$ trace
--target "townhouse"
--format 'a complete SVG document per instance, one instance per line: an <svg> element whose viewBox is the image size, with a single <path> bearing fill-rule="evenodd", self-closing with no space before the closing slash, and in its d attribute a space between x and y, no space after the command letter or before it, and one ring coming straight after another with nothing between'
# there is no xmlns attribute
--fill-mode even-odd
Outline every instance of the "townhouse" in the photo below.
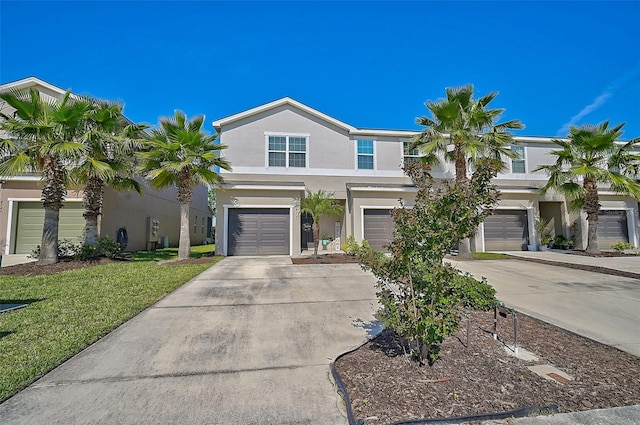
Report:
<svg viewBox="0 0 640 425"><path fill-rule="evenodd" d="M127 251L145 250L157 246L177 246L179 241L180 219L180 207L176 201L176 189L156 190L148 186L143 179L138 178L144 189L144 195L140 195L134 191L116 191L109 187L105 188L102 216L99 220L99 235L110 236L115 240L124 228L128 237ZM0 233L1 255L28 254L41 242L44 219L44 210L41 199L42 182L38 175L21 175L19 176L0 176ZM67 239L75 243L82 241L84 223L82 201L83 187L69 188L63 207L60 211L59 239ZM202 244L211 237L211 222L213 215L207 200L208 190L204 185L200 185L196 187L190 209L190 235L192 244ZM0 92L23 89L36 88L44 98L61 98L66 91L33 76L21 80L0 85ZM12 111L8 105L0 100L0 110L9 116Z"/></svg>
<svg viewBox="0 0 640 425"><path fill-rule="evenodd" d="M333 245L337 249L347 236L353 236L357 241L368 240L373 247L381 249L392 236L393 226L390 212L402 202L410 207L415 200L415 188L402 171L402 164L419 156L419 151L406 151L416 131L367 129L354 127L290 98L286 97L215 121L213 125L223 143L229 147L223 153L233 166L232 172L220 171L226 182L225 186L217 191L217 213L216 252L222 255L298 255L314 239L306 224L312 220L300 212L299 200L307 191L326 190L344 205L344 214L340 217L323 217L320 224L322 234L329 234L334 238ZM534 222L540 217L551 222L554 235L562 235L575 241L578 249L586 247L587 224L583 214L570 211L564 197L550 192L542 196L540 192L548 177L542 172L532 172L538 165L552 163L555 159L548 153L557 147L549 137L516 137L519 143L511 147L519 153L519 159L508 162L508 170L499 174L494 181L501 191L501 199L493 215L487 217L472 240L472 249L479 251L494 251L535 249L536 239ZM602 213L598 230L601 248L608 248L612 242L626 241L638 246L638 204L636 200L603 190L601 194ZM454 167L444 164L433 170L434 178L453 179Z"/></svg>

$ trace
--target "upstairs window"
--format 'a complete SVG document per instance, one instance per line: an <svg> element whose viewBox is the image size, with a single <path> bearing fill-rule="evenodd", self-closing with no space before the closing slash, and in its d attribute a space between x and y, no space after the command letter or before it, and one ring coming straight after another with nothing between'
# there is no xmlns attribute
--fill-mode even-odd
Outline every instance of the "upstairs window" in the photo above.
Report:
<svg viewBox="0 0 640 425"><path fill-rule="evenodd" d="M511 160L511 173L526 173L525 164L525 150L523 146L511 145L511 151L517 154L517 158Z"/></svg>
<svg viewBox="0 0 640 425"><path fill-rule="evenodd" d="M374 140L357 140L357 169L374 169Z"/></svg>
<svg viewBox="0 0 640 425"><path fill-rule="evenodd" d="M408 166L414 163L419 161L420 155L419 148L409 149L412 143L413 142L403 141L403 166Z"/></svg>
<svg viewBox="0 0 640 425"><path fill-rule="evenodd" d="M297 167L306 168L307 142L307 136L268 135L268 167Z"/></svg>

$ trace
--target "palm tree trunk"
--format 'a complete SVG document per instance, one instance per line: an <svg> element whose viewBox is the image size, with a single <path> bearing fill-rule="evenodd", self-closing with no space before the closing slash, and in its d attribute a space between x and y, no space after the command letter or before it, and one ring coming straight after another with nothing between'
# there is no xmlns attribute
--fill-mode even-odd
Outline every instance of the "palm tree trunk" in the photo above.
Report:
<svg viewBox="0 0 640 425"><path fill-rule="evenodd" d="M58 239L59 217L59 211L60 207L55 205L47 205L44 207L45 213L42 239L40 247L40 254L38 260L38 264L47 265L59 262L58 251Z"/></svg>
<svg viewBox="0 0 640 425"><path fill-rule="evenodd" d="M180 234L178 256L178 260L185 260L190 258L190 246L189 223L189 203L181 203L180 208Z"/></svg>
<svg viewBox="0 0 640 425"><path fill-rule="evenodd" d="M591 253L599 253L597 229L600 208L597 184L593 178L586 177L583 184L586 191L585 196L585 202L584 209L587 215L588 227L588 235L586 252Z"/></svg>
<svg viewBox="0 0 640 425"><path fill-rule="evenodd" d="M59 221L59 212L66 194L66 190L64 182L65 170L59 159L54 156L44 157L43 174L44 186L42 190L42 199L45 212L42 241L40 247L40 255L38 261L39 264L51 264L59 262L58 247Z"/></svg>
<svg viewBox="0 0 640 425"><path fill-rule="evenodd" d="M92 178L87 181L83 196L83 205L85 209L83 216L85 219L84 237L85 235L84 245L97 246L99 237L98 230L98 218L100 214L103 201L104 187L102 180L94 178Z"/></svg>
<svg viewBox="0 0 640 425"><path fill-rule="evenodd" d="M467 179L467 175L466 158L462 150L462 146L461 142L455 142L455 167L456 173L455 177L456 185L464 183ZM458 249L458 258L464 259L468 259L472 258L469 238L464 238L459 242Z"/></svg>
<svg viewBox="0 0 640 425"><path fill-rule="evenodd" d="M319 226L318 222L317 222L314 217L313 225L312 225L314 240L314 256L318 257L318 248L320 237Z"/></svg>

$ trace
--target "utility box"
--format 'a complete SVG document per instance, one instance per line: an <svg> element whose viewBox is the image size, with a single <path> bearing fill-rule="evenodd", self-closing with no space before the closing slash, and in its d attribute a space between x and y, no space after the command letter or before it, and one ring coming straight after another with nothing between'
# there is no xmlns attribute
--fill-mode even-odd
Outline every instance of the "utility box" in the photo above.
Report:
<svg viewBox="0 0 640 425"><path fill-rule="evenodd" d="M146 238L147 244L152 243L158 243L159 239L159 232L160 228L159 225L159 221L157 218L149 217L147 219L147 225Z"/></svg>

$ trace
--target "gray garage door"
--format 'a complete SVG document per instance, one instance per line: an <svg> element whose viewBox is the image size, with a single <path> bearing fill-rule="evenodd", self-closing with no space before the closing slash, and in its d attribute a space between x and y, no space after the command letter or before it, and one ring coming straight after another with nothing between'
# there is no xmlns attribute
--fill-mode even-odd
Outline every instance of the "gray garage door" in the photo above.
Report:
<svg viewBox="0 0 640 425"><path fill-rule="evenodd" d="M494 214L485 218L484 225L485 251L516 251L525 249L528 242L528 235L527 214L527 210L496 210Z"/></svg>
<svg viewBox="0 0 640 425"><path fill-rule="evenodd" d="M289 209L246 209L238 208L229 210L229 221L228 230L229 234L228 247L228 255L287 255L291 252L289 248L290 238L290 218Z"/></svg>
<svg viewBox="0 0 640 425"><path fill-rule="evenodd" d="M394 223L390 209L364 209L364 237L375 250L386 250L382 247L390 242L393 237Z"/></svg>
<svg viewBox="0 0 640 425"><path fill-rule="evenodd" d="M609 249L613 243L622 242L629 242L626 211L620 210L601 210L598 219L597 235L598 233L598 244L600 249Z"/></svg>
<svg viewBox="0 0 640 425"><path fill-rule="evenodd" d="M41 243L44 223L44 209L41 202L18 202L15 241L15 254L29 254ZM60 209L59 230L59 240L68 239L74 243L80 243L84 228L83 208L80 202L75 203L67 203Z"/></svg>

